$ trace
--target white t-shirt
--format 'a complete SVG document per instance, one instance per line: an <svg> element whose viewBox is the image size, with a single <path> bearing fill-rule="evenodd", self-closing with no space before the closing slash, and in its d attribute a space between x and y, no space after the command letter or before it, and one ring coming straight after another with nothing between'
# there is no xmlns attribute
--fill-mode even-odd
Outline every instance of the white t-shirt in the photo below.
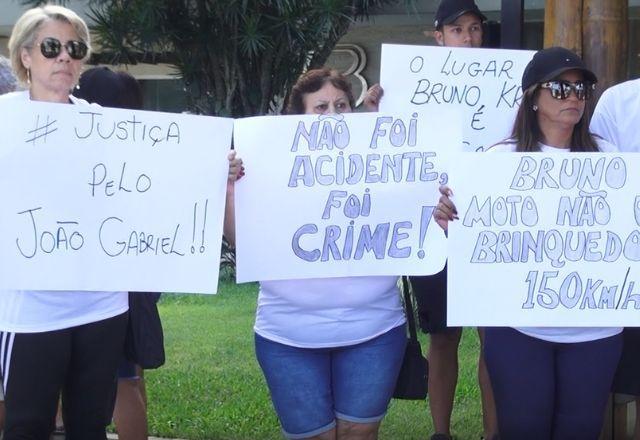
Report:
<svg viewBox="0 0 640 440"><path fill-rule="evenodd" d="M404 323L405 318L397 283L398 277L388 276L268 281L261 281L256 320L254 328L255 332L264 338L287 345L305 348L319 348L345 346L361 343L380 335Z"/></svg>
<svg viewBox="0 0 640 440"><path fill-rule="evenodd" d="M529 336L550 342L569 343L586 342L610 337L621 332L623 328L617 327L520 327L515 329ZM516 143L504 143L493 146L486 152L515 152L516 147ZM539 144L541 151L547 153L570 153L569 149L559 148L543 144ZM600 139L597 139L599 149L603 152L614 152L618 149L613 145Z"/></svg>
<svg viewBox="0 0 640 440"><path fill-rule="evenodd" d="M590 126L590 130L616 146L623 152L640 152L640 78L619 84L604 91L595 109Z"/></svg>
<svg viewBox="0 0 640 440"><path fill-rule="evenodd" d="M128 292L33 291L17 290L0 291L0 332L33 333L64 329L110 318L126 312L128 308ZM29 99L29 91L21 91L0 96L1 102L12 101L23 101ZM74 104L89 105L86 101L70 96L70 101Z"/></svg>

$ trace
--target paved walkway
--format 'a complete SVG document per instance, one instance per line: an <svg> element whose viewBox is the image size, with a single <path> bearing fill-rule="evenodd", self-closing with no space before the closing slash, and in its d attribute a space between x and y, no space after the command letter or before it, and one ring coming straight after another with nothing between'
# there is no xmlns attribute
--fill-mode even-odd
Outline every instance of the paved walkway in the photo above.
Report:
<svg viewBox="0 0 640 440"><path fill-rule="evenodd" d="M148 440L183 440L181 439L166 439L155 437L148 437ZM65 437L61 435L54 435L51 440L65 440ZM107 437L110 440L117 440L118 436L115 434L108 434Z"/></svg>
<svg viewBox="0 0 640 440"><path fill-rule="evenodd" d="M167 439L155 437L148 437L148 440L183 440L181 439ZM119 437L115 434L108 434L107 436L109 440L117 440L118 438Z"/></svg>

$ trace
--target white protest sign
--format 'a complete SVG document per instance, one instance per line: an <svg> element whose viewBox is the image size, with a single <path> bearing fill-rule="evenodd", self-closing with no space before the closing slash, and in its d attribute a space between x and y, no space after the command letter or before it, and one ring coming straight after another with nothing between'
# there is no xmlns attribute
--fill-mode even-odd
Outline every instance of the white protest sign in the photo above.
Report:
<svg viewBox="0 0 640 440"><path fill-rule="evenodd" d="M495 144L509 136L522 97L521 78L525 67L535 52L517 50L460 48L383 44L382 48L380 81L385 93L380 103L380 110L386 112L403 112L427 109L453 107L461 110L463 127L463 142L465 151L481 151Z"/></svg>
<svg viewBox="0 0 640 440"><path fill-rule="evenodd" d="M450 180L459 219L449 224L448 302L448 323L458 326L639 326L640 320L640 155L599 153L553 154L535 153L466 153L455 159L451 168Z"/></svg>
<svg viewBox="0 0 640 440"><path fill-rule="evenodd" d="M444 265L446 245L443 232L431 219L439 195L436 188L447 181L446 162L450 152L460 149L460 127L458 114L448 112L403 115L380 113L347 114L326 116L308 115L261 117L236 120L234 132L234 143L247 171L246 176L236 184L237 281L380 275L429 274L440 271Z"/></svg>
<svg viewBox="0 0 640 440"><path fill-rule="evenodd" d="M85 105L66 105L36 102L8 103L0 101L2 143L0 147L0 224L0 288L42 290L170 291L216 293L228 164L226 156L230 147L233 120L218 118L103 108Z"/></svg>

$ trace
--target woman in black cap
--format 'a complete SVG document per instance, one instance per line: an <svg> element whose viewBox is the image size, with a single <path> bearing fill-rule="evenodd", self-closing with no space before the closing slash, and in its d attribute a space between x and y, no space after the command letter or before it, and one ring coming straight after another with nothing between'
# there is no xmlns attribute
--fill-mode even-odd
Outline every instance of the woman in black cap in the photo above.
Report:
<svg viewBox="0 0 640 440"><path fill-rule="evenodd" d="M597 439L601 430L605 406L622 347L621 328L549 328L502 328L486 328L485 343L485 357L493 388L497 408L500 438L504 440L549 439ZM522 80L523 96L510 139L493 147L488 151L511 152L535 152L556 153L616 151L614 146L592 135L589 131L590 114L587 102L594 88L597 78L572 51L558 47L538 51L525 69ZM449 221L457 219L457 211L450 199L450 188L441 187L442 196L434 217L445 230Z"/></svg>
<svg viewBox="0 0 640 440"><path fill-rule="evenodd" d="M590 126L592 131L606 140L618 146L622 152L640 152L640 136L638 136L638 127L640 123L640 79L636 78L616 85L604 91L597 103ZM640 440L640 375L640 327L629 327L624 329L623 336L624 340L623 351L612 388L614 392L628 395L635 396L636 418L633 439Z"/></svg>

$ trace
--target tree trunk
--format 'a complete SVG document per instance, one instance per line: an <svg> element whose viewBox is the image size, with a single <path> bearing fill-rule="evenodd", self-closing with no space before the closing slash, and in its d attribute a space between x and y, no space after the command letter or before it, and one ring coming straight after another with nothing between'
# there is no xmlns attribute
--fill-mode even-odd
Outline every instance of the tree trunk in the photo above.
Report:
<svg viewBox="0 0 640 440"><path fill-rule="evenodd" d="M595 73L599 80L595 98L590 102L594 105L601 93L612 85L625 80L627 75L628 29L628 0L545 0L544 47L561 46L571 49L581 55L587 67ZM620 423L614 417L609 406L605 418L605 424L600 439L607 440L612 438L612 424Z"/></svg>
<svg viewBox="0 0 640 440"><path fill-rule="evenodd" d="M607 88L626 79L627 75L628 29L628 0L583 0L583 58L588 67L594 71L599 79L597 91L598 96Z"/></svg>
<svg viewBox="0 0 640 440"><path fill-rule="evenodd" d="M583 58L587 66L597 74L599 80L596 96L610 86L626 79L627 73L628 27L628 0L546 0L545 11L544 46L562 46L573 50Z"/></svg>
<svg viewBox="0 0 640 440"><path fill-rule="evenodd" d="M583 45L582 44L583 39L582 34L583 31L582 22L583 0L546 0L545 7L544 30L544 47L561 46L572 50L582 56ZM609 0L593 0L596 2L604 2Z"/></svg>

